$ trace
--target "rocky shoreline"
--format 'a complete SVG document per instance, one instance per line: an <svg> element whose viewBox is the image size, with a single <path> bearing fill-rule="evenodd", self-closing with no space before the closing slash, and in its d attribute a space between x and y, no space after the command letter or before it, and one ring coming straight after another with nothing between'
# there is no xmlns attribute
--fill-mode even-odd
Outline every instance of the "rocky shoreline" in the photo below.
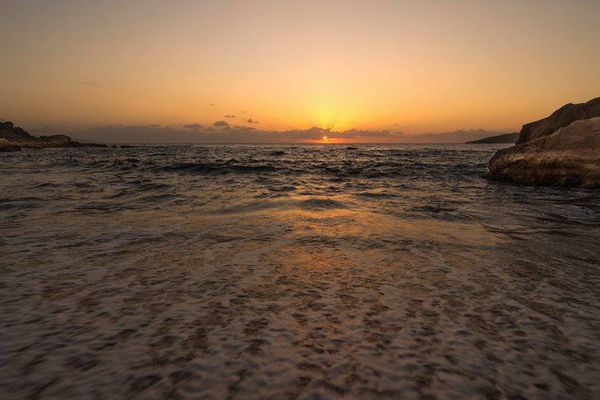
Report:
<svg viewBox="0 0 600 400"><path fill-rule="evenodd" d="M495 180L521 184L591 188L600 188L600 97L581 104L568 104L557 110L548 117L541 120L524 125L515 146L499 150L488 163L489 177Z"/></svg>
<svg viewBox="0 0 600 400"><path fill-rule="evenodd" d="M23 129L15 126L12 122L7 121L5 122L0 122L0 152L8 152L19 151L25 148L32 149L55 148L69 148L92 147L107 147L107 145L95 143L84 143L78 142L66 135L34 136L30 134Z"/></svg>

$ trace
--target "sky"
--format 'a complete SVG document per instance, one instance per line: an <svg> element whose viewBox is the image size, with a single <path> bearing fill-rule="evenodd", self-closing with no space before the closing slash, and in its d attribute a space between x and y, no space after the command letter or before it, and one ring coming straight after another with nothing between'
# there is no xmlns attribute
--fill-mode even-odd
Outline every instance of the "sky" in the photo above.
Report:
<svg viewBox="0 0 600 400"><path fill-rule="evenodd" d="M518 131L523 123L542 118L563 104L583 102L600 95L600 0L527 0L315 1L261 0L234 1L132 0L126 1L0 0L0 117L36 133L72 133L75 137L120 142L169 141L299 141L321 140L326 135L330 141L409 141L463 133L470 138L490 133Z"/></svg>

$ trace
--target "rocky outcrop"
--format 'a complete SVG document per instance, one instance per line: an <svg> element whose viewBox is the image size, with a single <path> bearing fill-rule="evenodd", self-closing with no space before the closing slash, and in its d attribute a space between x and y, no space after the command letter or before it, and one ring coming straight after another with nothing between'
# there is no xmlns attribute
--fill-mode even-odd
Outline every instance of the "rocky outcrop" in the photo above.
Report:
<svg viewBox="0 0 600 400"><path fill-rule="evenodd" d="M523 126L516 144L522 144L541 137L552 134L558 129L567 126L573 122L579 120L600 117L600 96L585 103L577 104L568 104L563 106L544 119L526 124Z"/></svg>
<svg viewBox="0 0 600 400"><path fill-rule="evenodd" d="M17 151L21 150L21 146L20 146L0 137L0 152L8 152Z"/></svg>
<svg viewBox="0 0 600 400"><path fill-rule="evenodd" d="M568 104L555 111L549 117L524 125L515 146L498 151L488 164L489 176L493 179L523 184L590 187L600 187L600 97L581 104Z"/></svg>
<svg viewBox="0 0 600 400"><path fill-rule="evenodd" d="M538 185L573 186L589 188L600 188L600 117L574 121L565 127L559 128L550 134L541 134L544 130L540 129L536 131L538 135L534 138L512 147L498 151L490 161L489 166L490 177L499 180L525 184Z"/></svg>
<svg viewBox="0 0 600 400"><path fill-rule="evenodd" d="M0 152L17 151L23 148L32 148L36 149L49 148L89 147L106 147L102 144L88 143L82 143L72 140L69 136L61 135L41 136L37 137L30 134L20 127L15 127L13 122L0 122Z"/></svg>

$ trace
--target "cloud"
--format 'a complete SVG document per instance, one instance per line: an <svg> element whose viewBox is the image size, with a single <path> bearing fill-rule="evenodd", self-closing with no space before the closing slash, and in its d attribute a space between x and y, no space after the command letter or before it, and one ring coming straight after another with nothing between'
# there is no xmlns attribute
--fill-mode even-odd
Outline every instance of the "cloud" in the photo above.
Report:
<svg viewBox="0 0 600 400"><path fill-rule="evenodd" d="M233 129L243 131L255 131L257 130L253 127L243 126L237 125L235 125L231 128Z"/></svg>
<svg viewBox="0 0 600 400"><path fill-rule="evenodd" d="M184 130L185 129L189 129L196 130L202 128L202 125L197 123L191 123L193 124L189 124L183 125Z"/></svg>
<svg viewBox="0 0 600 400"><path fill-rule="evenodd" d="M210 103L209 105L210 107L214 107L216 105L214 103Z"/></svg>
<svg viewBox="0 0 600 400"><path fill-rule="evenodd" d="M225 118L231 119L236 118L236 115L231 114L228 114L224 115L224 119Z"/></svg>
<svg viewBox="0 0 600 400"><path fill-rule="evenodd" d="M98 84L97 82L93 81L85 81L81 82L82 85L91 86L97 86Z"/></svg>
<svg viewBox="0 0 600 400"><path fill-rule="evenodd" d="M110 143L192 143L196 142L195 130L185 129L176 129L151 123L150 125L109 125L101 126L77 132L71 134L75 139L96 141Z"/></svg>
<svg viewBox="0 0 600 400"><path fill-rule="evenodd" d="M461 130L450 132L443 132L419 134L406 134L397 131L379 130L358 130L354 129L341 132L315 127L309 129L280 131L260 130L247 126L231 125L224 121L217 121L211 126L203 126L199 124L190 124L177 127L162 126L157 124L143 125L107 125L70 133L75 139L112 143L300 143L310 141L319 141L324 135L331 139L352 142L385 143L460 143L485 137L505 133L482 130Z"/></svg>
<svg viewBox="0 0 600 400"><path fill-rule="evenodd" d="M259 122L255 120L254 120L251 118L250 118L245 122L252 124L258 124Z"/></svg>

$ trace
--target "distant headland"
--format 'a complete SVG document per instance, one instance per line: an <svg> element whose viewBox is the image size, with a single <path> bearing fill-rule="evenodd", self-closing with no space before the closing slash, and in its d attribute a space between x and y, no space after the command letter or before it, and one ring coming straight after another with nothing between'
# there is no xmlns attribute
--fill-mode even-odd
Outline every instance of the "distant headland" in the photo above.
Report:
<svg viewBox="0 0 600 400"><path fill-rule="evenodd" d="M510 144L515 144L519 136L519 133L507 133L509 134L504 134L493 136L487 137L482 139L471 141L465 142L468 144L501 144L505 143Z"/></svg>
<svg viewBox="0 0 600 400"><path fill-rule="evenodd" d="M65 135L33 136L23 129L15 126L11 121L0 122L0 152L20 151L23 148L37 149L50 148L96 147L107 147L103 144L91 143L83 143L75 141L70 137Z"/></svg>

